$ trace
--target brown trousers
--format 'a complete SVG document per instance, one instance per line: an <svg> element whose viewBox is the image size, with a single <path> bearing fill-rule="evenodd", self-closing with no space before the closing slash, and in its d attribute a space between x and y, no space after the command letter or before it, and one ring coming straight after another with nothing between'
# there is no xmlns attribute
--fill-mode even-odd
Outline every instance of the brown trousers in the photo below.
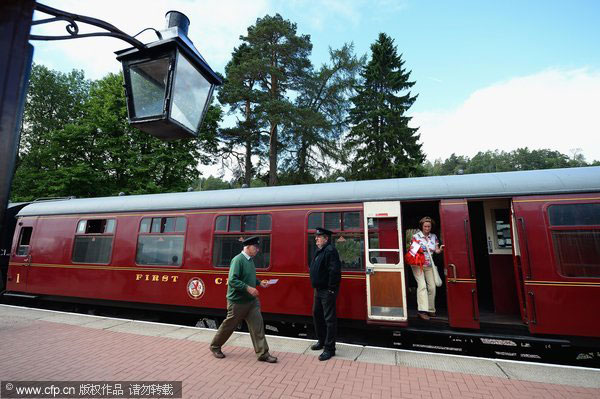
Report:
<svg viewBox="0 0 600 399"><path fill-rule="evenodd" d="M221 349L222 345L228 340L239 324L243 319L247 323L256 355L260 358L269 355L269 348L266 340L262 315L260 309L260 301L257 299L247 303L239 304L228 301L227 312L227 316L220 326L210 345L213 350Z"/></svg>

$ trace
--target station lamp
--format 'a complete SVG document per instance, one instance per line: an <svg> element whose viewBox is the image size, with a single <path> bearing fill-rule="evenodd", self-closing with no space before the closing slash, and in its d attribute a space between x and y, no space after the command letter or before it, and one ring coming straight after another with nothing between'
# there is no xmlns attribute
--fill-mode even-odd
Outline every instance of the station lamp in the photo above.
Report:
<svg viewBox="0 0 600 399"><path fill-rule="evenodd" d="M116 52L118 60L122 62L127 103L129 123L142 131L163 139L192 138L197 137L199 129L210 104L214 87L221 84L222 80L209 66L187 36L190 21L183 13L171 11L166 14L167 28L159 33L160 40L146 44L144 49L134 47Z"/></svg>

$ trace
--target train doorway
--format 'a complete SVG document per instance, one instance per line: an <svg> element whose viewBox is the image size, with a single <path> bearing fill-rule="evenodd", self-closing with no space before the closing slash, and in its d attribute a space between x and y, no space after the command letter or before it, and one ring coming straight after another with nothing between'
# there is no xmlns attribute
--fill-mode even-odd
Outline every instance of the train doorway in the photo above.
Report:
<svg viewBox="0 0 600 399"><path fill-rule="evenodd" d="M480 314L480 321L484 323L509 324L522 324L519 308L518 287L515 277L513 262L510 199L494 199L479 201L469 201L468 206L470 225L472 236L472 251L477 280L477 296Z"/></svg>
<svg viewBox="0 0 600 399"><path fill-rule="evenodd" d="M439 201L415 201L415 202L402 202L402 220L404 244L403 251L405 254L410 246L413 235L419 231L419 222L423 217L427 216L431 218L436 222L432 229L432 233L437 235L443 245L444 239L441 234L440 226L439 205ZM417 283L409 265L405 265L404 269L407 275L405 288L407 297L407 303L409 315L412 319L417 319L418 308L417 301ZM440 287L436 287L435 304L436 314L431 321L437 321L448 322L448 317L446 296L447 296L445 283ZM442 279L444 279L444 262L443 255L433 254L434 262Z"/></svg>

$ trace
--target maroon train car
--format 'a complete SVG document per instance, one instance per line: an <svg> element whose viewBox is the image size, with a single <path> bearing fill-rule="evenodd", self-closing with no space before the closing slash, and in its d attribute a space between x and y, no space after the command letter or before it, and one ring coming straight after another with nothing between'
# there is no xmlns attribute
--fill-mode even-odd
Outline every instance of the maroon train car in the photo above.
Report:
<svg viewBox="0 0 600 399"><path fill-rule="evenodd" d="M484 325L518 326L532 335L600 338L600 320L594 315L600 306L600 167L383 180L197 192L36 202L20 210L12 244L6 284L8 293L154 306L165 305L200 314L224 314L229 260L241 250L240 240L250 235L261 236L261 251L256 260L259 278L278 281L259 292L265 319L306 320L311 316L312 294L307 266L314 249L314 228L324 226L334 232L333 240L344 263L337 317L365 327L380 325L402 327L418 325L413 276L402 262L407 243L423 216L430 216L438 222L434 231L445 245L445 252L436 261L444 281L437 298L438 315L431 324L449 331L479 330Z"/></svg>

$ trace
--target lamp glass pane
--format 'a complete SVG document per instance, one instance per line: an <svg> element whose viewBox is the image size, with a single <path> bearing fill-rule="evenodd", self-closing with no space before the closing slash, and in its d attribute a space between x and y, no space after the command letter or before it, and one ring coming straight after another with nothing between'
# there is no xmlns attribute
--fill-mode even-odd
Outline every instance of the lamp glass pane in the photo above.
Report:
<svg viewBox="0 0 600 399"><path fill-rule="evenodd" d="M129 68L132 95L134 106L133 118L143 118L163 114L167 79L169 67L169 58L162 58L155 60L141 63L134 65Z"/></svg>
<svg viewBox="0 0 600 399"><path fill-rule="evenodd" d="M178 57L173 90L173 98L171 106L171 117L192 131L196 133L202 120L204 108L209 98L211 85L193 65L182 54L178 53Z"/></svg>

